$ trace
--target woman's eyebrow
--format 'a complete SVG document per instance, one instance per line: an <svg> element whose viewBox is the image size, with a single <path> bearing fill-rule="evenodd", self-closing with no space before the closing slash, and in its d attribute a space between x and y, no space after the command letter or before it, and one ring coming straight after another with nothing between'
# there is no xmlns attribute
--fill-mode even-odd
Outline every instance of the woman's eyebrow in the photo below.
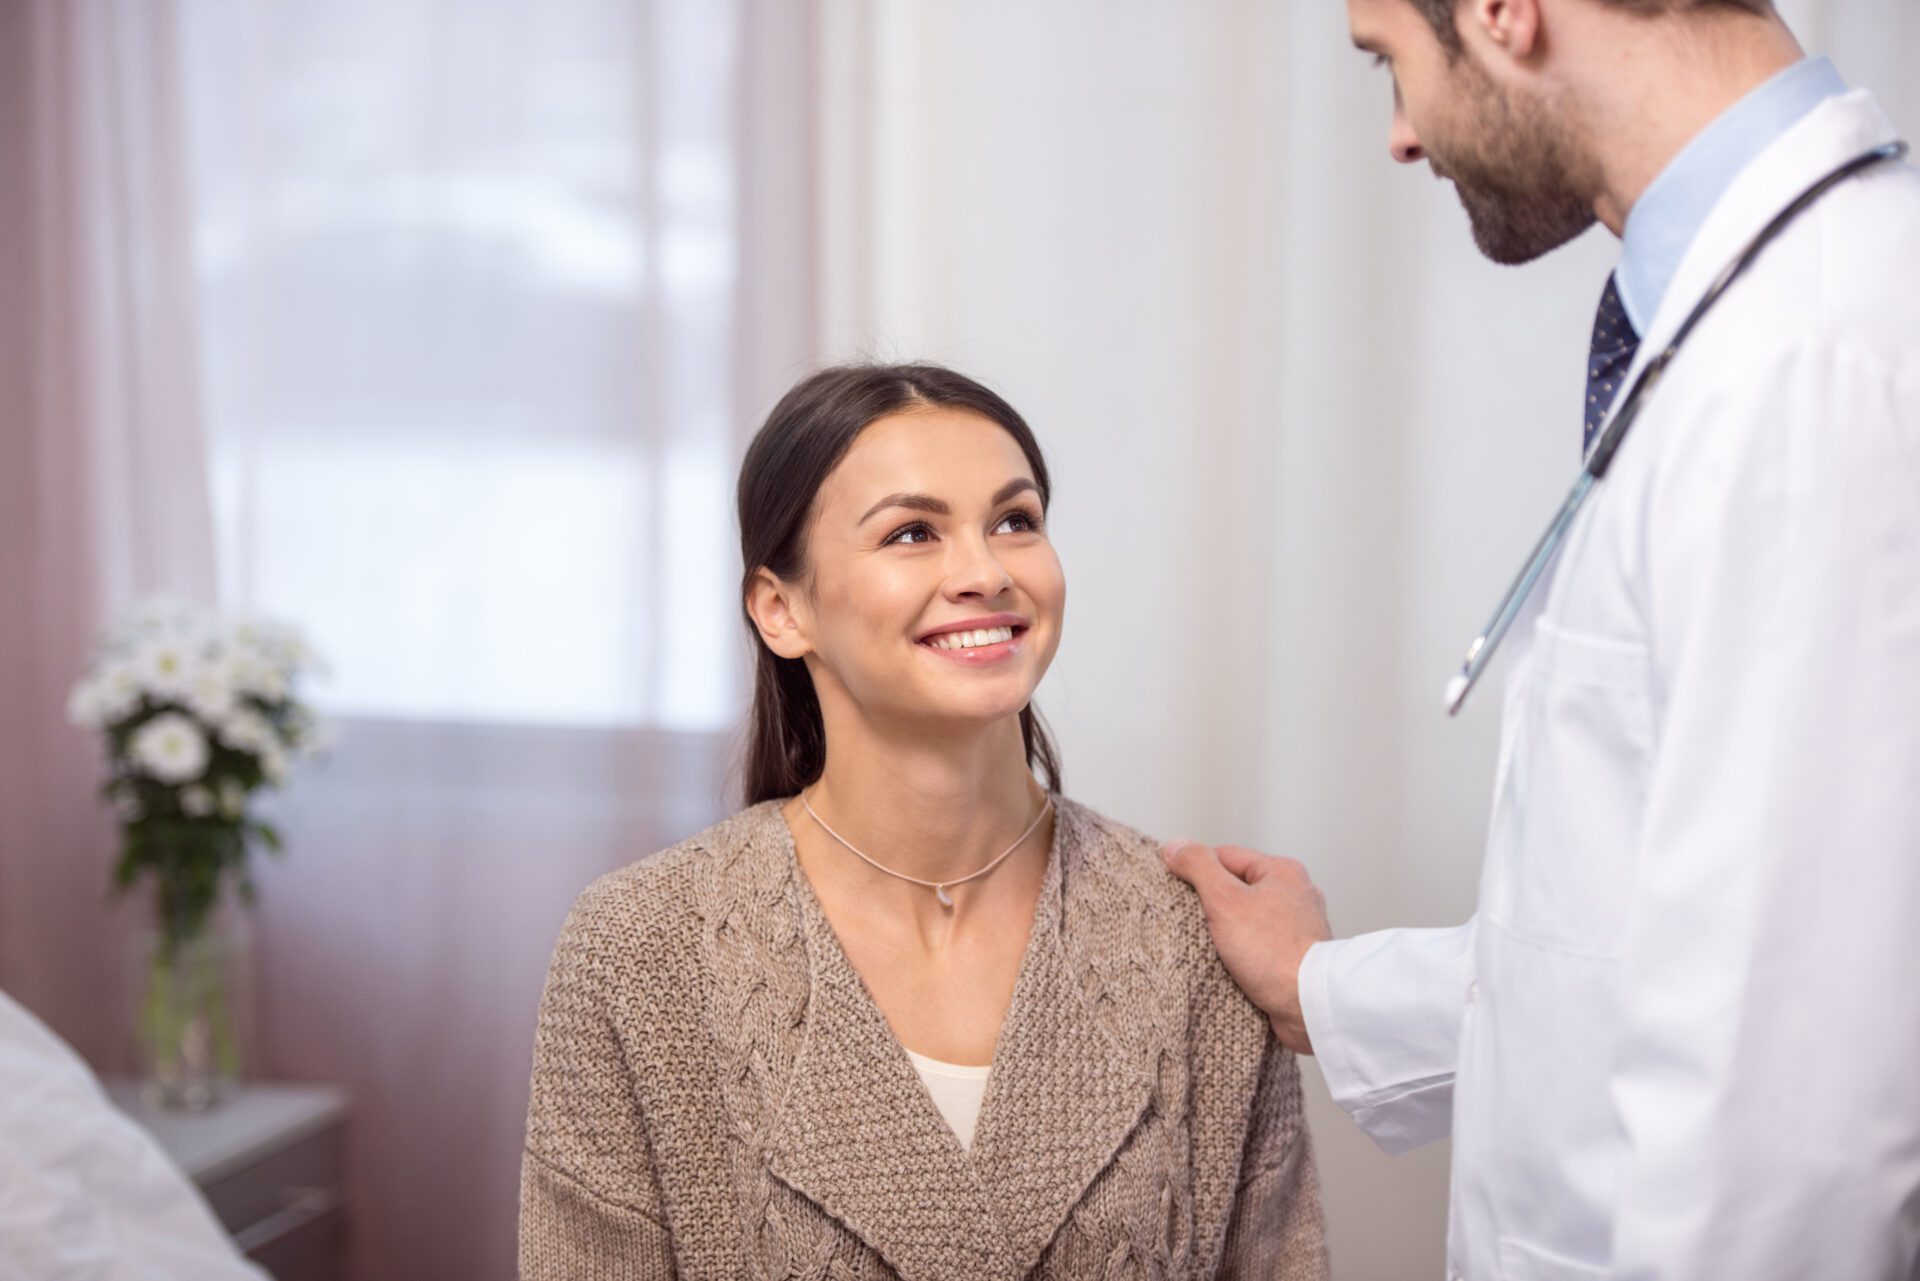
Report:
<svg viewBox="0 0 1920 1281"><path fill-rule="evenodd" d="M883 510L896 507L922 511L939 515L951 515L951 509L946 502L933 496L919 493L897 492L882 499L867 511L856 524L862 524ZM1001 487L990 500L990 506L998 506L1018 494L1027 491L1038 492L1038 486L1031 478L1017 477Z"/></svg>
<svg viewBox="0 0 1920 1281"><path fill-rule="evenodd" d="M855 523L862 524L878 513L889 508L898 507L924 511L941 515L950 514L950 508L944 501L928 495L902 492L888 495L873 506Z"/></svg>
<svg viewBox="0 0 1920 1281"><path fill-rule="evenodd" d="M1018 494L1027 491L1038 492L1038 487L1035 481L1027 477L1017 477L1001 487L991 499L990 506L998 506Z"/></svg>

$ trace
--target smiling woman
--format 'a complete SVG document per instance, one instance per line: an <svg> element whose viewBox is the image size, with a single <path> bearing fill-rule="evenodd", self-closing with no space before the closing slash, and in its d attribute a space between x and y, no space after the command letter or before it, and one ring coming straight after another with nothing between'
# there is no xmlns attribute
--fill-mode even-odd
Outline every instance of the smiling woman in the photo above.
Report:
<svg viewBox="0 0 1920 1281"><path fill-rule="evenodd" d="M835 367L808 378L781 400L749 450L739 479L743 609L759 655L743 812L665 852L596 881L578 900L555 950L541 1011L522 1181L521 1276L1247 1276L1321 1279L1327 1271L1318 1187L1294 1063L1212 953L1196 898L1161 867L1155 841L1061 797L1058 758L1031 704L1061 640L1066 578L1046 528L1052 481L1032 430L1003 398L952 370L914 365Z"/></svg>
<svg viewBox="0 0 1920 1281"><path fill-rule="evenodd" d="M820 692L797 644L805 618L827 627L893 608L910 613L895 625L916 628L910 639L944 652L971 629L1012 626L1025 637L1024 658L993 691L1014 702L1027 763L1039 767L1053 791L1063 785L1057 753L1028 700L1058 646L1065 579L1043 529L1052 484L1039 444L1020 415L996 393L947 369L924 366L842 366L817 373L788 392L755 437L740 472L738 499L745 578L741 595L749 623L769 639L756 648L754 713L747 761L746 800L750 803L791 795L820 777L826 751L820 701L844 696L843 673L816 657L831 687ZM1022 597L1030 611L989 618L978 600L984 583L960 587L958 600L935 611L927 600L953 551L985 551L989 541L999 548L985 558L993 592ZM810 574L809 543L817 556L845 554L856 579ZM968 687L967 695L994 707L993 694ZM913 490L888 488L897 476L915 479ZM1011 640L995 657L1013 657ZM969 534L957 521L979 526Z"/></svg>

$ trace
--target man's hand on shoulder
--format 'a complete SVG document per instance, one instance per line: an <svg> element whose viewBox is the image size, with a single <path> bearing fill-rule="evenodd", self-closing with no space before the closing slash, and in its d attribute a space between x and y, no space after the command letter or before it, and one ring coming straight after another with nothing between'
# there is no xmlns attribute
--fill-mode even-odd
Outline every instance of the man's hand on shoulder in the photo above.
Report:
<svg viewBox="0 0 1920 1281"><path fill-rule="evenodd" d="M1197 890L1211 935L1227 970L1250 999L1266 1013L1280 1042L1298 1054L1313 1053L1299 999L1298 974L1304 955L1314 943L1332 938L1323 897L1300 862L1232 846L1215 848L1188 841L1172 841L1160 850L1167 867Z"/></svg>

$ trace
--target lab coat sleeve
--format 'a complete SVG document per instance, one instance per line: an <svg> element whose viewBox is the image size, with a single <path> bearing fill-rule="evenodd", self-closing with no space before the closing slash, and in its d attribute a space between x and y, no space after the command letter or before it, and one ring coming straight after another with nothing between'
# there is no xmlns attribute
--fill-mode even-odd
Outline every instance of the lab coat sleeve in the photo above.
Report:
<svg viewBox="0 0 1920 1281"><path fill-rule="evenodd" d="M0 1281L268 1281L264 1273L243 1260L188 1179L173 1165L149 1133L112 1105L89 1068L65 1042L25 1009L0 992Z"/></svg>
<svg viewBox="0 0 1920 1281"><path fill-rule="evenodd" d="M1460 1027L1471 980L1473 921L1456 928L1388 930L1314 945L1303 960L1299 980L1303 1013L1316 1058L1334 1100L1382 1150L1396 1155L1448 1136Z"/></svg>
<svg viewBox="0 0 1920 1281"><path fill-rule="evenodd" d="M1624 1143L1611 1272L1623 1281L1836 1277L1906 1281L1920 1252L1920 885L1920 357L1799 344L1771 352L1696 406L1702 444L1656 478L1646 518L1658 740L1653 756L1622 971L1622 1029L1608 1091Z"/></svg>

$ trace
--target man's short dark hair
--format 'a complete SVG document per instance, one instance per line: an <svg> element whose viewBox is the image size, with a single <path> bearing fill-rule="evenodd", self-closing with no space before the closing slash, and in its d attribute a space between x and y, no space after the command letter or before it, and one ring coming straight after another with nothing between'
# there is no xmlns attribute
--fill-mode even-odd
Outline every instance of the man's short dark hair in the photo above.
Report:
<svg viewBox="0 0 1920 1281"><path fill-rule="evenodd" d="M1773 0L1601 0L1613 7L1650 16L1684 8L1731 8L1759 16L1771 16L1774 12ZM1457 56L1464 47L1456 22L1457 7L1461 0L1408 0L1425 17L1450 56Z"/></svg>

